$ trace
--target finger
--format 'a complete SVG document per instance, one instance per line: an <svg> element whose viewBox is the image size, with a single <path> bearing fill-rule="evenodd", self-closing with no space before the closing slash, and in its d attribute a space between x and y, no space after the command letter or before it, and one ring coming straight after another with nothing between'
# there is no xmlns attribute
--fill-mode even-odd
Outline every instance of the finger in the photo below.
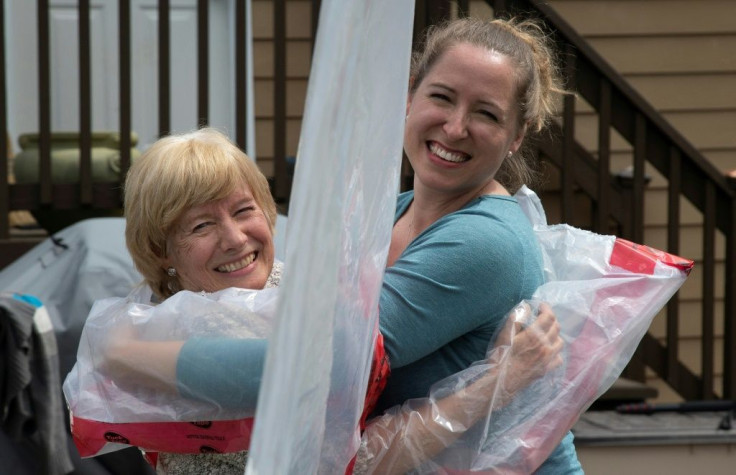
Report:
<svg viewBox="0 0 736 475"><path fill-rule="evenodd" d="M549 332L554 327L558 325L558 322L555 315L550 306L542 302L539 306L539 311L536 318L535 323L536 330L545 333Z"/></svg>
<svg viewBox="0 0 736 475"><path fill-rule="evenodd" d="M525 302L523 302L516 306L512 311L512 320L523 328L529 325L532 321L532 310L529 304Z"/></svg>
<svg viewBox="0 0 736 475"><path fill-rule="evenodd" d="M546 302L540 302L538 309L538 313L540 314L547 313L553 313L551 308L549 304Z"/></svg>
<svg viewBox="0 0 736 475"><path fill-rule="evenodd" d="M554 312L550 306L542 301L539 306L538 310L537 319L546 322L552 322L556 321L556 316Z"/></svg>
<svg viewBox="0 0 736 475"><path fill-rule="evenodd" d="M563 364L563 358L562 351L564 348L564 342L561 338L557 338L553 343L549 345L550 355L549 362L547 366L550 370L558 367Z"/></svg>
<svg viewBox="0 0 736 475"><path fill-rule="evenodd" d="M556 369L562 366L564 361L561 355L557 355L556 357L551 359L547 366L547 370L548 372Z"/></svg>
<svg viewBox="0 0 736 475"><path fill-rule="evenodd" d="M509 313L503 328L498 338L498 344L503 345L510 345L513 338L520 333L531 320L532 311L530 307L527 303L523 302L512 309Z"/></svg>

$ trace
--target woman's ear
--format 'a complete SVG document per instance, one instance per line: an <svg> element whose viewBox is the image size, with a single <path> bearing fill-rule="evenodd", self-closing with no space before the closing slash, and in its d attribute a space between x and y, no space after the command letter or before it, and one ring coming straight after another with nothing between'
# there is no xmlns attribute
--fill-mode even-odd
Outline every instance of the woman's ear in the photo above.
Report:
<svg viewBox="0 0 736 475"><path fill-rule="evenodd" d="M170 255L165 255L167 256L159 256L158 258L159 262L159 266L166 272L168 268L172 267L173 265L173 261Z"/></svg>
<svg viewBox="0 0 736 475"><path fill-rule="evenodd" d="M406 107L405 116L408 118L413 97L413 89L414 79L412 76L409 81L409 85L408 90Z"/></svg>
<svg viewBox="0 0 736 475"><path fill-rule="evenodd" d="M518 151L522 144L529 124L525 122L519 129L515 138L510 147L510 152L515 153Z"/></svg>

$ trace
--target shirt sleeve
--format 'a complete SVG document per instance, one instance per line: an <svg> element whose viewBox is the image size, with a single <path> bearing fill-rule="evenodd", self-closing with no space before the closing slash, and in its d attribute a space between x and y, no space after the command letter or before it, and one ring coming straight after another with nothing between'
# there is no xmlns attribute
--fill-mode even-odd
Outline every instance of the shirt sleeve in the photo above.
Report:
<svg viewBox="0 0 736 475"><path fill-rule="evenodd" d="M180 393L186 398L209 401L226 408L255 409L263 371L268 341L261 339L196 338L187 341L181 349L177 363L177 386Z"/></svg>
<svg viewBox="0 0 736 475"><path fill-rule="evenodd" d="M411 363L433 352L452 341L480 328L487 333L487 341L510 309L525 297L528 283L524 270L528 263L528 246L509 223L471 214L463 214L434 223L435 228L422 233L386 272L380 297L380 325L392 368L397 368ZM538 265L527 267L536 276Z"/></svg>

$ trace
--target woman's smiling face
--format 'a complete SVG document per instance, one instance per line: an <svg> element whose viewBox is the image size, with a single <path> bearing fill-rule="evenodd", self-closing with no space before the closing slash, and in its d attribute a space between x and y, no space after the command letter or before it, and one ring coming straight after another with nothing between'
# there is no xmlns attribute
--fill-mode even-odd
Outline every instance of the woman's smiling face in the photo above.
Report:
<svg viewBox="0 0 736 475"><path fill-rule="evenodd" d="M466 43L460 43L450 47L442 54L409 96L405 133L404 148L415 172L417 183L437 192L450 194L467 193L481 188L493 178L509 152L517 152L526 130L519 123L514 64L505 55Z"/></svg>
<svg viewBox="0 0 736 475"><path fill-rule="evenodd" d="M271 228L262 210L253 197L249 187L245 186L226 198L196 206L183 214L174 225L167 241L168 255L164 262L166 267L175 267L181 288L188 290L213 292L231 287L262 289L273 267L274 249Z"/></svg>

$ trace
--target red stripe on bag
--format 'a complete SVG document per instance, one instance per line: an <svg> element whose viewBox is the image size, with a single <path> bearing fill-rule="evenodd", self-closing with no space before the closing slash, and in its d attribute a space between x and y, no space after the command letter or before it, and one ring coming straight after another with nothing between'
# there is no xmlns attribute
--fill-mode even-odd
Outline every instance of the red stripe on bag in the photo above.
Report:
<svg viewBox="0 0 736 475"><path fill-rule="evenodd" d="M114 423L102 422L76 417L72 414L71 419L72 436L81 457L97 456L107 443L117 443L140 447L146 451L186 453L226 453L248 449L253 426L253 418L234 420L191 422L158 422Z"/></svg>
<svg viewBox="0 0 736 475"><path fill-rule="evenodd" d="M634 273L652 275L657 262L679 269L689 274L694 264L693 261L658 250L647 246L634 243L620 238L616 238L610 260L610 264L616 266Z"/></svg>

